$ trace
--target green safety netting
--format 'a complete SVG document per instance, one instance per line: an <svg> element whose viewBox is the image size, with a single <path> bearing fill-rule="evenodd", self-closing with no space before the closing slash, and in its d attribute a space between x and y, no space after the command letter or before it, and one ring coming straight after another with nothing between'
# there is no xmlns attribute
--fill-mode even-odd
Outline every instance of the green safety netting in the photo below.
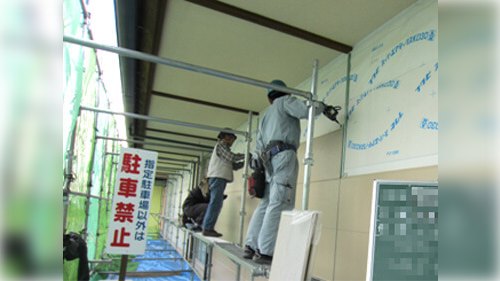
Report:
<svg viewBox="0 0 500 281"><path fill-rule="evenodd" d="M64 178L66 161L71 155L71 142L74 134L74 143L72 163L72 181L70 185L70 190L77 193L94 195L104 198L112 198L114 188L117 157L108 153L119 153L120 145L114 142L100 139L95 136L119 138L117 121L112 115L82 110L80 113L80 106L86 106L104 108L110 108L110 102L105 87L105 81L101 80L95 50L73 44L63 44L63 67L64 71L63 88L63 175ZM96 198L70 194L65 227L66 233L73 232L83 235L87 243L88 260L118 257L117 255L103 255L105 245L107 237L111 200L100 200ZM63 0L63 26L64 34L90 40L80 0ZM78 260L73 261L65 261L63 267L63 280L75 280L78 269ZM119 267L119 261L111 264L92 264L94 271L116 271ZM149 220L148 233L158 233L158 225L154 219ZM153 200L150 213L159 213L161 206L159 200ZM155 186L153 197L161 199L162 186ZM137 263L129 263L128 267L129 271L134 271L137 267ZM97 279L102 278L96 274L90 279Z"/></svg>
<svg viewBox="0 0 500 281"><path fill-rule="evenodd" d="M72 172L74 180L70 184L70 191L110 198L113 192L114 178L113 160L116 156L106 155L106 152L118 153L119 147L111 142L96 138L95 136L118 137L117 126L116 122L112 115L83 111L79 114L81 105L103 108L109 108L110 104L104 83L100 78L95 51L92 49L72 44L63 44L63 65L64 71L63 92L63 177L66 159L69 157L73 132L75 130L74 151ZM66 233L73 232L86 235L89 259L100 259L107 235L108 215L111 201L94 198L90 198L87 214L87 196L70 195L67 214ZM82 38L89 39L87 27L84 20L84 14L79 0L63 0L63 26L64 34ZM73 267L78 265L74 262L64 262L64 280L74 280L76 271Z"/></svg>

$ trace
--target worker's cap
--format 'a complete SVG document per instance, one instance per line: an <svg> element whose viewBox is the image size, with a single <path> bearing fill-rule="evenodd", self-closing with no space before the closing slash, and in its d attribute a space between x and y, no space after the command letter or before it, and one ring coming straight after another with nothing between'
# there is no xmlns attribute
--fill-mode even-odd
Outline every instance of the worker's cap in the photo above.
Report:
<svg viewBox="0 0 500 281"><path fill-rule="evenodd" d="M222 139L227 135L231 136L235 139L237 139L237 136L235 134L228 132L221 131L218 135L217 137L218 139ZM233 130L230 128L223 128L227 130Z"/></svg>
<svg viewBox="0 0 500 281"><path fill-rule="evenodd" d="M270 98L272 100L285 95L289 95L286 93L285 93L269 88L268 91L268 98ZM269 83L280 86L287 87L285 83L281 80L274 80Z"/></svg>

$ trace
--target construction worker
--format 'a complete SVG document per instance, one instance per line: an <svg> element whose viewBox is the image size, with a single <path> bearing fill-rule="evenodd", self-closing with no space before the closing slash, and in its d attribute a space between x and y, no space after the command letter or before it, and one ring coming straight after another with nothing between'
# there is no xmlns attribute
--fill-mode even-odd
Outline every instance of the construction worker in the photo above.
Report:
<svg viewBox="0 0 500 281"><path fill-rule="evenodd" d="M192 189L184 201L182 207L183 211L182 220L182 225L187 228L193 231L198 232L202 230L201 226L206 213L206 211L210 201L210 193L209 188L208 179L203 179L202 181L196 188ZM227 199L227 195L223 195L223 199Z"/></svg>
<svg viewBox="0 0 500 281"><path fill-rule="evenodd" d="M263 197L254 212L248 228L246 237L244 258L251 259L260 264L271 264L273 255L282 211L291 210L295 207L296 186L298 173L298 162L296 152L299 146L300 136L300 119L308 118L308 107L306 103L288 94L268 88L268 98L271 105L260 121L255 151L252 157L251 166L264 165L266 177L266 188ZM316 115L321 114L326 107L323 103L315 102ZM271 84L287 87L285 83L280 80L273 80Z"/></svg>
<svg viewBox="0 0 500 281"><path fill-rule="evenodd" d="M202 235L214 237L219 237L223 235L214 230L214 228L223 205L223 194L227 184L233 181L233 170L237 170L243 167L244 154L234 153L230 149L237 137L231 133L221 131L218 136L218 140L214 148L209 164L207 175L209 181L210 195L210 201L203 221L202 228L203 228Z"/></svg>
<svg viewBox="0 0 500 281"><path fill-rule="evenodd" d="M196 232L201 231L201 227L208 205L210 201L210 195L208 185L208 180L204 178L198 187L191 190L189 194L184 201L182 207L183 211L182 222L184 226Z"/></svg>

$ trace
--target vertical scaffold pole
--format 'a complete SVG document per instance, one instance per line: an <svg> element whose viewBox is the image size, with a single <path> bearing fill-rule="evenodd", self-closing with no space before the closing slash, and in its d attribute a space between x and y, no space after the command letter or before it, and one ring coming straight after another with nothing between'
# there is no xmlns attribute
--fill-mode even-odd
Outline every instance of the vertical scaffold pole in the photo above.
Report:
<svg viewBox="0 0 500 281"><path fill-rule="evenodd" d="M243 236L244 222L244 218L246 214L245 208L246 196L246 191L248 186L248 182L247 180L249 176L248 171L248 164L251 159L249 159L250 145L252 140L251 136L252 128L252 118L253 112L249 110L248 117L248 124L246 140L245 154L243 172L243 186L241 198L240 213L239 236L239 246L243 247ZM241 265L237 264L236 273L236 281L240 281L240 269Z"/></svg>
<svg viewBox="0 0 500 281"><path fill-rule="evenodd" d="M182 216L182 204L183 186L184 186L183 179L184 178L181 174L181 181L179 195L179 201L178 212L177 217L178 221L181 220ZM175 247L177 250L178 245L179 235L179 227L176 227L176 243Z"/></svg>
<svg viewBox="0 0 500 281"><path fill-rule="evenodd" d="M92 182L93 177L94 163L95 159L96 149L98 139L96 138L95 137L95 128L97 128L98 120L99 113L95 112L94 127L93 125L94 130L92 144L92 149L90 161L90 166L88 171L87 186L87 199L85 207L85 212L86 216L84 229L82 237L85 241L87 239L88 233L88 228L90 208L90 197L93 185L93 180Z"/></svg>
<svg viewBox="0 0 500 281"><path fill-rule="evenodd" d="M342 178L346 177L345 170L345 161L347 133L348 125L348 110L344 110L344 114L345 118L344 125L342 126L343 132L342 155L341 153L341 163L340 178ZM347 109L349 104L350 85L351 60L351 54L350 52L347 56L347 72L346 76L348 77L346 81L346 94L344 108Z"/></svg>
<svg viewBox="0 0 500 281"><path fill-rule="evenodd" d="M77 127L78 122L75 122L75 126L73 130L70 142L70 145L66 154L65 173L64 177L63 192L63 233L66 234L66 228L67 216L69 204L70 188L71 182L73 179L73 174L72 170L74 154L74 150L75 142Z"/></svg>
<svg viewBox="0 0 500 281"><path fill-rule="evenodd" d="M189 191L194 189L194 187L195 189L197 184L196 181L197 167L196 163L191 163L191 184L189 190ZM202 155L201 152L200 154Z"/></svg>
<svg viewBox="0 0 500 281"><path fill-rule="evenodd" d="M243 185L241 203L240 207L240 211L239 240L239 245L242 246L243 244L243 238L244 218L246 214L245 209L246 193L248 182L247 180L249 176L248 173L248 164L250 160L249 158L250 146L252 140L251 136L252 124L252 116L253 112L249 110L248 124L246 140L245 156L244 160L243 175Z"/></svg>
<svg viewBox="0 0 500 281"><path fill-rule="evenodd" d="M101 178L99 194L98 205L97 226L96 232L95 247L95 252L94 259L98 259L98 251L100 231L101 213L103 197L104 181L106 167L107 155L111 156L111 161L112 163L113 155L108 154L104 153L102 157L101 172ZM105 147L104 151L106 151L106 145L103 147Z"/></svg>
<svg viewBox="0 0 500 281"><path fill-rule="evenodd" d="M314 131L315 109L314 103L316 99L317 86L318 66L318 60L314 60L313 65L313 71L311 85L311 89L312 97L308 99L309 112L308 113L308 125L307 130L306 149L305 156L303 162L305 166L304 169L303 195L302 202L302 210L307 210L308 208L309 191L311 174L311 168L314 163L313 157L312 146Z"/></svg>
<svg viewBox="0 0 500 281"><path fill-rule="evenodd" d="M114 159L114 154L111 159L112 159L111 163L111 167L109 172L108 183L107 197L106 197L108 200L112 198L111 194L112 192L112 180L116 170L116 168L115 168L118 164L118 162L115 162ZM115 153L122 149L120 148L122 147L115 147L115 141L113 141L112 144L112 152ZM107 201L106 206L106 216L110 215L109 214L109 209L110 201Z"/></svg>

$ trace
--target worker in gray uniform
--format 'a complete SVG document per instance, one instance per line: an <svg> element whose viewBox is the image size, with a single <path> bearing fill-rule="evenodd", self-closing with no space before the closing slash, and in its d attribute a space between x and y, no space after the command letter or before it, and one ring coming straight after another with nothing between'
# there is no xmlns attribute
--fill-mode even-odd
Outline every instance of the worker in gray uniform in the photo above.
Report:
<svg viewBox="0 0 500 281"><path fill-rule="evenodd" d="M266 188L263 197L254 212L247 231L244 258L251 259L260 264L271 264L275 246L280 219L281 211L293 210L295 206L296 187L298 172L298 162L296 152L299 146L301 129L299 120L308 118L308 107L305 102L287 94L269 88L268 97L271 105L260 121L255 151L252 157L251 167L264 164L266 177ZM314 102L316 109L316 116L324 112L326 105L320 102ZM287 87L285 83L280 80L273 80L271 84Z"/></svg>

